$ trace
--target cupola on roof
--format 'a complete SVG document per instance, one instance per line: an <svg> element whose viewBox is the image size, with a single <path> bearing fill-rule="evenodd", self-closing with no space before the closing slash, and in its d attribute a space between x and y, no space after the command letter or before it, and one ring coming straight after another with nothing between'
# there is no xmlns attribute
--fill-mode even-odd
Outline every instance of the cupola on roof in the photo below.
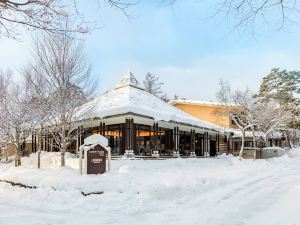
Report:
<svg viewBox="0 0 300 225"><path fill-rule="evenodd" d="M117 89L122 88L128 86L134 87L139 89L144 90L133 74L129 71L128 71L120 81L116 87L113 89Z"/></svg>

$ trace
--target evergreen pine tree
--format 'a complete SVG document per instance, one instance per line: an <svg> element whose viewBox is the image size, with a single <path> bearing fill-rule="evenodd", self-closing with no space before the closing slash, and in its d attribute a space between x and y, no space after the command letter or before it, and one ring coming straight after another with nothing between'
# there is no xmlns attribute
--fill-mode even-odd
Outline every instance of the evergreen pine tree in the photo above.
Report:
<svg viewBox="0 0 300 225"><path fill-rule="evenodd" d="M265 77L264 77L260 86L258 96L260 98L264 101L273 101L277 102L280 106L287 110L291 112L293 116L291 126L294 127L298 127L299 123L300 122L298 118L299 112L298 108L300 103L298 96L300 93L300 71L292 71L280 70L279 68L275 68Z"/></svg>

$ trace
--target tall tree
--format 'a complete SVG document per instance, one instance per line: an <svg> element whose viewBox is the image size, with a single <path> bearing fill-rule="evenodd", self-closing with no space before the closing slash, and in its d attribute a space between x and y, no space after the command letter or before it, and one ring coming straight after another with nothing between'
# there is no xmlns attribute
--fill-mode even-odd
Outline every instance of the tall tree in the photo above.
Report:
<svg viewBox="0 0 300 225"><path fill-rule="evenodd" d="M97 83L91 78L91 66L87 64L83 51L84 44L66 32L64 33L56 33L56 35L45 35L41 38L35 40L34 55L34 62L28 71L27 76L30 81L33 88L39 99L39 109L41 113L46 112L44 123L44 130L50 132L55 141L56 147L61 151L61 166L65 166L65 155L67 148L77 136L77 128L82 124L84 119L92 109L93 107L79 108L85 103L91 100Z"/></svg>
<svg viewBox="0 0 300 225"><path fill-rule="evenodd" d="M281 70L278 68L274 68L276 69L272 69L270 73L264 77L260 85L258 96L260 98L264 101L273 101L277 102L280 106L286 110L291 112L292 118L290 125L293 128L298 128L300 124L299 112L299 108L300 102L298 96L300 92L300 71L291 71Z"/></svg>
<svg viewBox="0 0 300 225"><path fill-rule="evenodd" d="M32 129L38 122L35 109L37 105L34 97L29 90L29 84L24 80L17 82L19 83L14 82L11 78L13 73L10 72L0 72L0 108L1 112L0 117L0 126L1 132L9 143L13 144L15 147L15 166L21 166L21 147L28 137Z"/></svg>

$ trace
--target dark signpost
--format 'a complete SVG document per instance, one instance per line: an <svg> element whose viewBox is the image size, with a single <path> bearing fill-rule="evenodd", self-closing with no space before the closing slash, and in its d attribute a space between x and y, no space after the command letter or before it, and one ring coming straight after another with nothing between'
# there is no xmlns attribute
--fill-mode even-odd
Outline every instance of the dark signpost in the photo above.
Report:
<svg viewBox="0 0 300 225"><path fill-rule="evenodd" d="M87 174L102 174L106 172L106 162L107 150L101 146L100 145L96 145L96 146L87 151Z"/></svg>

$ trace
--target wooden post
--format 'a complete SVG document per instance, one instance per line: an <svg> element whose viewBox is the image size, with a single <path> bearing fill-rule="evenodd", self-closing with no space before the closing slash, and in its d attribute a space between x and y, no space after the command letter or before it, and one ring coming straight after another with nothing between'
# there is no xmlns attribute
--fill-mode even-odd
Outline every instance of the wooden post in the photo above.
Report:
<svg viewBox="0 0 300 225"><path fill-rule="evenodd" d="M174 128L173 138L174 142L174 146L173 150L174 152L172 153L176 155L177 156L178 156L179 144L180 139L179 138L179 128L178 126Z"/></svg>
<svg viewBox="0 0 300 225"><path fill-rule="evenodd" d="M82 167L82 159L83 147L80 147L79 150L79 167L80 175L82 175L83 168Z"/></svg>
<svg viewBox="0 0 300 225"><path fill-rule="evenodd" d="M32 131L32 133L31 137L32 135L31 140L32 140L31 143L31 151L33 154L34 150L33 146L34 142L34 135Z"/></svg>
<svg viewBox="0 0 300 225"><path fill-rule="evenodd" d="M191 138L190 149L191 151L190 156L192 157L196 157L196 152L195 154L196 146L196 141L195 130L191 130Z"/></svg>
<svg viewBox="0 0 300 225"><path fill-rule="evenodd" d="M79 153L79 125L77 128L77 134L76 147L76 155L80 154Z"/></svg>
<svg viewBox="0 0 300 225"><path fill-rule="evenodd" d="M219 155L220 151L220 136L221 135L217 134L217 148L218 150L217 152Z"/></svg>

